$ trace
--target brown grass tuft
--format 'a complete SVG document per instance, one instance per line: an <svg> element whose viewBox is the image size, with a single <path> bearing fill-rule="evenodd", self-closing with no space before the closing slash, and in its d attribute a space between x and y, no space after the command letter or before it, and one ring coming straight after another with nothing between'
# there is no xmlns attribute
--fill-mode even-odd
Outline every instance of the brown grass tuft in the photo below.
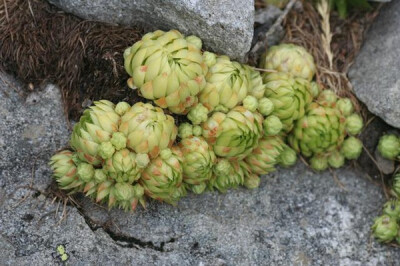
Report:
<svg viewBox="0 0 400 266"><path fill-rule="evenodd" d="M340 19L335 12L327 13L327 6L321 7L319 11L308 1L303 1L303 10L292 10L284 21L284 25L286 33L283 42L296 44L305 47L314 57L317 67L316 80L323 88L335 90L340 96L348 97L353 101L357 111L362 113L365 118L367 113L353 94L352 90L352 86L348 79L347 74L349 69L360 49L366 30L379 12L376 10L370 13L356 13L344 20Z"/></svg>
<svg viewBox="0 0 400 266"><path fill-rule="evenodd" d="M143 33L140 29L130 28L83 20L71 15L63 13L43 0L0 0L0 62L5 71L10 72L26 83L32 83L37 86L45 82L52 82L61 87L66 115L74 119L79 117L83 108L92 101L104 98L116 102L122 100L126 100L132 103L139 99L136 93L126 87L126 81L128 77L123 67L123 53L124 49L140 39Z"/></svg>

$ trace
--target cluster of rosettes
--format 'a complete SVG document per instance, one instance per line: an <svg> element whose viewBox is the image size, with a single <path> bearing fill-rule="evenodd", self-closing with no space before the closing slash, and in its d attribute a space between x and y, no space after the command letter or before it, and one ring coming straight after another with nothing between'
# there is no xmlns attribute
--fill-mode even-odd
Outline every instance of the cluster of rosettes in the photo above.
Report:
<svg viewBox="0 0 400 266"><path fill-rule="evenodd" d="M386 202L383 207L383 211L382 215L376 218L372 227L372 231L375 238L380 242L385 243L389 243L395 241L400 245L400 199L399 201L400 194L398 190L396 195L397 199L392 199ZM400 177L398 174L395 178L395 182L397 182L400 186Z"/></svg>
<svg viewBox="0 0 400 266"><path fill-rule="evenodd" d="M75 192L80 191L91 197L95 198L97 202L108 202L109 207L118 206L125 209L134 209L139 201L144 206L144 195L173 204L185 193L185 188L182 184L182 153L179 148L173 146L177 135L177 128L172 117L164 114L163 110L150 104L137 103L132 106L125 102L121 102L116 105L106 100L97 102L84 112L80 120L74 127L70 143L72 151L67 150L59 152L51 158L51 165L54 171L54 175L61 188Z"/></svg>
<svg viewBox="0 0 400 266"><path fill-rule="evenodd" d="M354 151L355 143L360 146L358 139L352 138L344 139L347 134L355 135L361 130L362 120L353 114L353 107L348 99L337 100L336 96L329 91L320 93L318 85L312 81L315 71L314 59L301 47L285 44L271 48L263 58L263 67L275 72L262 74L251 67L231 60L227 57L208 52L202 52L202 41L194 36L186 37L176 31L157 31L147 34L137 43L125 50L124 57L126 70L131 77L128 81L128 86L137 90L142 97L153 101L157 108L151 104L137 103L132 106L124 102L116 104L103 100L86 110L74 128L71 139L71 151L63 151L52 157L51 164L56 178L61 188L75 192L81 191L100 202L107 202L110 207L117 206L127 210L134 209L139 202L144 206L146 197L174 204L189 190L197 194L216 189L222 192L241 186L255 188L259 186L260 176L274 171L277 164L288 168L297 161L297 152L315 158L326 157L331 165L338 168L339 163L330 163L332 157L339 155L349 159L358 157L360 150ZM164 109L178 115L185 115L190 122L182 123L177 128L172 116L166 114Z"/></svg>
<svg viewBox="0 0 400 266"><path fill-rule="evenodd" d="M381 137L378 144L378 150L381 155L385 158L391 160L395 160L399 159L400 153L400 140L398 136L394 134L389 134Z"/></svg>
<svg viewBox="0 0 400 266"><path fill-rule="evenodd" d="M317 99L307 106L306 111L304 116L296 122L292 131L288 137L288 141L293 148L298 152L307 157L311 157L310 162L310 166L316 170L325 170L329 166L335 168L339 168L344 165L346 159L350 160L358 158L362 151L362 142L354 136L359 134L363 127L363 120L359 115L353 112L353 105L348 98L338 98L334 92L330 90L324 90L319 95Z"/></svg>
<svg viewBox="0 0 400 266"><path fill-rule="evenodd" d="M336 168L342 167L346 159L357 159L362 151L362 142L354 136L360 133L363 127L363 120L358 114L354 113L354 106L349 98L340 98L331 90L322 90L313 80L316 70L313 58L304 48L289 44L282 44L273 47L262 57L262 67L268 69L276 69L277 73L267 73L263 76L266 87L265 96L272 101L274 108L271 116L279 118L282 124L282 130L281 135L285 135L290 146L298 153L310 158L310 166L315 170L324 170L330 166Z"/></svg>
<svg viewBox="0 0 400 266"><path fill-rule="evenodd" d="M400 245L400 175L398 172L394 177L391 184L391 188L390 193L394 198L385 203L383 207L383 214L375 219L372 229L374 237L380 242L385 243L389 243L395 241ZM381 155L385 158L391 160L398 160L400 153L400 141L398 136L394 134L389 134L381 137L378 144L378 150Z"/></svg>

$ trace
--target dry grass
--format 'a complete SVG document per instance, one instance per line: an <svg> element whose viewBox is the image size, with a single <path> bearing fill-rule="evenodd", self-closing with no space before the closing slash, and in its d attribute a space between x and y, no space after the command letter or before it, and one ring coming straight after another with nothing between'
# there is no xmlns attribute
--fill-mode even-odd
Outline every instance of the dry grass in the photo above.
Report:
<svg viewBox="0 0 400 266"><path fill-rule="evenodd" d="M316 62L317 68L316 80L323 88L335 90L340 96L349 97L355 105L358 112L361 112L365 119L367 117L367 112L352 93L352 86L348 79L347 74L349 69L360 49L366 30L378 13L378 10L368 13L354 13L345 20L340 19L336 13L329 13L327 5L321 4L317 10L309 1L303 1L303 10L292 10L284 21L284 25L286 33L283 42L292 43L305 47L314 57Z"/></svg>
<svg viewBox="0 0 400 266"><path fill-rule="evenodd" d="M325 52L326 56L328 60L329 68L332 69L333 65L333 53L331 49L332 35L330 27L330 11L329 4L327 0L324 0L317 3L317 10L322 19L321 20L320 25L321 23L321 36L322 46ZM335 90L337 89L335 88L331 88Z"/></svg>
<svg viewBox="0 0 400 266"><path fill-rule="evenodd" d="M45 82L53 82L61 87L66 115L74 119L78 118L85 104L103 98L113 101L128 100L134 103L138 98L137 93L127 89L126 84L127 75L123 67L123 50L141 38L143 31L138 29L129 28L90 21L84 21L74 16L61 12L44 0L0 0L0 62L5 71L12 73L27 84L32 83L36 87Z"/></svg>

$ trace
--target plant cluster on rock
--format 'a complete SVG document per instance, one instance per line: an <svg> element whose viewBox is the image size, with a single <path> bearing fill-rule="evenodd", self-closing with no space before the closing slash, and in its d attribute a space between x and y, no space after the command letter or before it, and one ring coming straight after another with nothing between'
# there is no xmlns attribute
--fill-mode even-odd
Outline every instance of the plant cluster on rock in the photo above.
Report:
<svg viewBox="0 0 400 266"><path fill-rule="evenodd" d="M80 120L74 127L71 138L71 150L61 151L52 157L51 165L60 188L73 192L82 192L99 202L129 210L135 209L138 203L145 205L146 199L150 198L175 205L189 190L197 194L210 190L226 191L240 186L255 188L259 186L260 176L274 171L277 165L287 167L295 165L298 153L310 158L310 166L316 170L324 170L329 166L337 168L342 166L346 159L357 159L361 152L363 144L355 137L363 127L362 118L355 113L350 99L338 97L332 90L322 90L313 80L316 69L313 57L303 48L290 44L284 44L270 48L263 57L261 67L269 70L262 74L250 66L233 61L229 57L202 50L202 41L194 36L185 36L175 30L167 32L158 30L147 34L132 46L126 49L124 54L125 68L131 77L127 86L138 91L141 96L155 104L138 102L132 105L122 102L115 104L105 100L98 101L84 112ZM188 121L177 126L169 112L180 115L185 115Z"/></svg>
<svg viewBox="0 0 400 266"><path fill-rule="evenodd" d="M394 198L386 202L383 207L383 214L375 219L372 229L374 237L380 242L384 243L388 243L395 241L400 245L400 174L398 173L394 175L392 183L392 187L390 193ZM380 154L385 158L389 160L398 160L400 153L400 140L398 136L394 134L386 134L388 135L383 135L380 139L377 147Z"/></svg>

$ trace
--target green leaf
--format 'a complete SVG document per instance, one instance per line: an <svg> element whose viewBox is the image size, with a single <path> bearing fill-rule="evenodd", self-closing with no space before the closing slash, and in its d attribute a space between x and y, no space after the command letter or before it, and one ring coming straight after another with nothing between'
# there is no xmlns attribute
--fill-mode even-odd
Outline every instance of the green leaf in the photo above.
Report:
<svg viewBox="0 0 400 266"><path fill-rule="evenodd" d="M337 0L335 1L336 7L340 17L342 18L346 18L347 16L347 0Z"/></svg>

